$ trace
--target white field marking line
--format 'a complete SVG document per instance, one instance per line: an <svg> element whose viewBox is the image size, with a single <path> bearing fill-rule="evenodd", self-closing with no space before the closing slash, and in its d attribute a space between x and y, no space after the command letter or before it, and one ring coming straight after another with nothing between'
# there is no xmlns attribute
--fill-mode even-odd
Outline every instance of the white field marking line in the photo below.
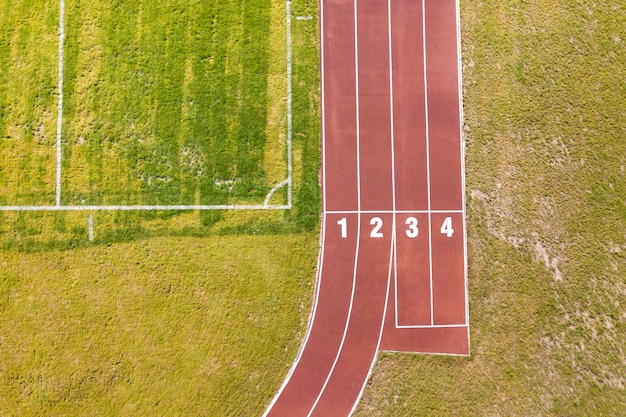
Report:
<svg viewBox="0 0 626 417"><path fill-rule="evenodd" d="M397 245L395 237L396 229L396 184L395 161L395 126L394 122L395 114L394 115L393 82L393 50L392 27L391 0L388 0L387 4L388 32L389 71L390 110L391 151L392 179L392 199L393 221L393 256L394 286L395 318L396 326L398 322L398 297L397 274Z"/></svg>
<svg viewBox="0 0 626 417"><path fill-rule="evenodd" d="M56 143L56 206L61 206L61 169L62 147L62 132L63 110L63 93L64 49L64 40L65 36L64 21L64 0L60 0L59 23L59 32L58 63L58 97Z"/></svg>
<svg viewBox="0 0 626 417"><path fill-rule="evenodd" d="M358 214L358 219L356 251L355 253L353 269L352 287L348 313L347 315L343 333L339 348L337 352L331 368L319 393L307 416L310 417L320 400L330 380L342 351L346 339L349 326L351 320L355 294L357 275L357 269L359 256L360 240L361 216Z"/></svg>
<svg viewBox="0 0 626 417"><path fill-rule="evenodd" d="M292 176L293 169L292 154L292 53L291 49L292 45L291 30L291 0L286 0L286 15L287 59L287 136L286 138L287 142L288 176L287 180L288 188L288 198L287 205L292 206L292 189L293 183ZM268 200L265 204L269 202Z"/></svg>
<svg viewBox="0 0 626 417"><path fill-rule="evenodd" d="M423 47L424 84L425 120L426 150L427 172L428 214L429 261L430 289L430 313L431 325L434 324L433 284L432 251L432 230L431 207L431 190L430 167L429 125L428 98L427 67L426 36L425 0L422 0L422 25Z"/></svg>
<svg viewBox="0 0 626 417"><path fill-rule="evenodd" d="M88 219L88 233L89 241L93 241L94 239L94 234L93 215L91 214L89 214Z"/></svg>
<svg viewBox="0 0 626 417"><path fill-rule="evenodd" d="M464 124L464 118L462 80L463 80L462 71L461 29L460 22L460 7L459 0L456 0L455 5L456 20L457 42L458 74L459 108L459 132L460 142L462 194L463 216L463 226L464 258L464 274L466 318L466 323L468 327L468 347L470 338L469 325L469 304L468 281L468 257L467 238L466 215L466 194L465 159L465 144L463 128Z"/></svg>
<svg viewBox="0 0 626 417"><path fill-rule="evenodd" d="M346 339L352 312L356 286L357 270L359 255L361 227L361 220L360 181L360 122L359 99L359 78L358 55L358 22L357 16L358 12L357 5L357 0L354 0L354 27L355 57L355 66L356 92L355 96L356 104L356 135L357 157L357 201L358 205L357 222L358 224L356 237L357 241L353 270L352 287L349 308L340 345L330 370L318 395L307 416L308 417L313 413L323 394L333 373L343 348Z"/></svg>
<svg viewBox="0 0 626 417"><path fill-rule="evenodd" d="M379 352L385 325L385 318L387 314L390 287L393 262L395 255L394 253L395 249L396 234L395 230L395 217L394 219L392 233L392 241L390 246L389 263L389 267L387 279L387 287L385 297L385 303L382 316L376 351L372 359L367 376L364 380L359 393L348 416L349 417L354 413L363 395L367 382L370 380Z"/></svg>
<svg viewBox="0 0 626 417"><path fill-rule="evenodd" d="M287 205L150 205L122 206L110 205L108 206L0 206L0 212L7 211L177 211L200 210L286 210L292 208Z"/></svg>
<svg viewBox="0 0 626 417"><path fill-rule="evenodd" d="M313 307L309 317L307 331L304 340L290 369L286 377L278 391L264 413L262 417L266 417L271 411L281 395L284 389L288 384L298 366L308 342L314 326L319 299L319 294L322 281L322 268L325 251L324 243L325 239L327 219L324 213L322 228L320 236L320 247L316 272L316 283Z"/></svg>
<svg viewBox="0 0 626 417"><path fill-rule="evenodd" d="M359 85L358 40L357 4L357 0L354 0L354 23L355 63L355 81L356 121L356 140L357 172L357 208L359 212L361 212L361 189L360 166L360 110ZM360 214L359 215L359 222L360 220Z"/></svg>
<svg viewBox="0 0 626 417"><path fill-rule="evenodd" d="M384 352L394 353L398 353L412 355L417 355L421 356L424 355L431 356L435 356L460 357L468 357L471 355L467 354L450 353L432 352L415 352L407 351L391 350L385 349Z"/></svg>
<svg viewBox="0 0 626 417"><path fill-rule="evenodd" d="M265 199L263 204L264 206L268 206L271 198L276 191L286 185L290 185L290 180L289 178L284 180L272 188L272 189L267 195ZM287 205L291 205L291 202L289 197L289 201ZM291 189L289 187L288 189L289 193L291 193Z"/></svg>

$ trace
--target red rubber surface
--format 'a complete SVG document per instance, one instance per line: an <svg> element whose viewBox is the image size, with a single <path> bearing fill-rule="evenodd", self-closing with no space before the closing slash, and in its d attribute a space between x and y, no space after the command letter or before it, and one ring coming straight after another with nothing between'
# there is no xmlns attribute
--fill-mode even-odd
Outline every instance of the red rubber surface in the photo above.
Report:
<svg viewBox="0 0 626 417"><path fill-rule="evenodd" d="M322 181L324 211L322 245L319 262L317 290L313 318L303 347L287 379L266 411L267 416L298 417L303 416L344 417L352 414L380 350L467 355L469 351L461 125L458 38L458 5L456 0L320 0L322 56Z"/></svg>

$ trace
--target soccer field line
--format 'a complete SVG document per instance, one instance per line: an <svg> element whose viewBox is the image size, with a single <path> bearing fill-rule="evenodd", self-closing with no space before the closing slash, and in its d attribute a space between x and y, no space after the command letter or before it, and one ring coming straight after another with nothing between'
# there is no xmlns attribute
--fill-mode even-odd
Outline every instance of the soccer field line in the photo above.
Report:
<svg viewBox="0 0 626 417"><path fill-rule="evenodd" d="M286 0L285 10L286 16L286 47L287 107L287 127L286 135L287 157L287 178L274 186L268 193L262 205L240 205L236 204L228 205L97 205L84 206L61 204L62 186L63 104L63 88L65 25L65 0L59 0L58 71L58 81L57 92L58 96L56 140L56 159L55 202L54 206L38 205L26 205L0 206L0 211L136 211L175 210L288 210L292 208L293 192L293 159L292 136L292 37L291 30L291 0ZM274 193L286 185L287 187L287 204L271 205L269 202Z"/></svg>
<svg viewBox="0 0 626 417"><path fill-rule="evenodd" d="M288 205L237 205L232 205L101 205L91 205L79 206L75 205L61 206L51 205L53 206L0 206L0 212L21 211L46 211L50 212L65 211L181 211L204 210L286 210L292 207Z"/></svg>

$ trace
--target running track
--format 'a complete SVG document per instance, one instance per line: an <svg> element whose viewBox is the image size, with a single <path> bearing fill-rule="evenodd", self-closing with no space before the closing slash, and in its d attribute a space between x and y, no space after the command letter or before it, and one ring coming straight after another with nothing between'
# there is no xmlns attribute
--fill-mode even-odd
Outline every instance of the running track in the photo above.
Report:
<svg viewBox="0 0 626 417"><path fill-rule="evenodd" d="M353 412L380 350L468 355L469 346L464 209L464 185L461 128L458 9L458 0L320 0L322 75L322 158L323 228L314 311L306 340L286 380L264 415L270 417L347 417Z"/></svg>

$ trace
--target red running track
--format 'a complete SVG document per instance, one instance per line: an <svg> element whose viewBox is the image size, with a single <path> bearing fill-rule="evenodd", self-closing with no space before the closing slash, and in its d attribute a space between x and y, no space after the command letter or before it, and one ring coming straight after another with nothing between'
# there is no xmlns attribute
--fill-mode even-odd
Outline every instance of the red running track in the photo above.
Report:
<svg viewBox="0 0 626 417"><path fill-rule="evenodd" d="M354 410L380 350L467 355L469 350L463 162L461 132L458 0L320 0L322 79L322 165L323 223L316 298L309 331L294 366L264 415L270 417L348 417Z"/></svg>

